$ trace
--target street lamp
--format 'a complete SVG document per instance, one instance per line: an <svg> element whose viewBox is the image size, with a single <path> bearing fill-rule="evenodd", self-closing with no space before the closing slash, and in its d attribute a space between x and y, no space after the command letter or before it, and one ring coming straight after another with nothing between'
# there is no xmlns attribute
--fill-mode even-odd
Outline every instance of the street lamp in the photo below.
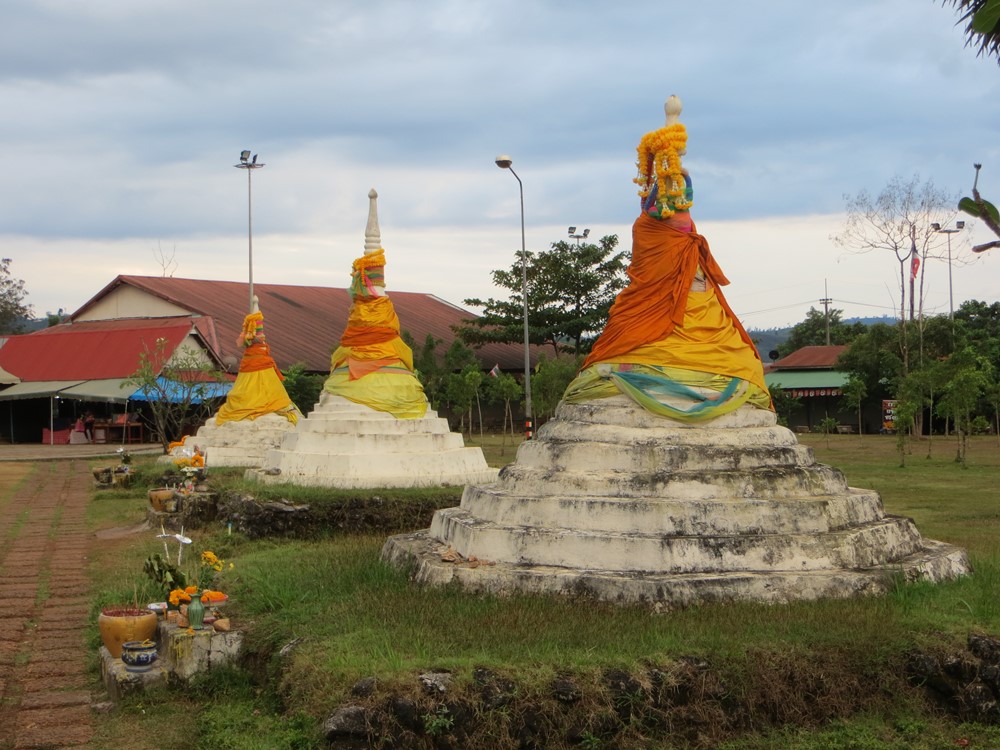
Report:
<svg viewBox="0 0 1000 750"><path fill-rule="evenodd" d="M584 229L581 234L576 234L577 227L571 225L568 229L568 234L571 239L576 239L578 248L579 247L581 239L586 239L589 235L590 229Z"/></svg>
<svg viewBox="0 0 1000 750"><path fill-rule="evenodd" d="M250 150L242 150L240 156L240 162L233 167L247 170L248 179L248 233L249 287L250 311L253 312L253 300L254 296L253 281L252 224L252 192L251 179L252 171L264 167L264 163L257 163L258 156L254 154L251 159L251 154Z"/></svg>
<svg viewBox="0 0 1000 750"><path fill-rule="evenodd" d="M495 162L500 168L509 170L518 181L520 194L522 250L521 255L524 349L525 413L525 433L526 439L531 439L533 435L533 413L532 408L528 310L527 293L527 277L524 210L523 183L512 167L512 158L508 155L501 155L496 157Z"/></svg>
<svg viewBox="0 0 1000 750"><path fill-rule="evenodd" d="M965 227L965 221L956 221L956 228L942 228L940 224L935 222L931 224L931 228L938 233L944 233L947 235L948 247L948 269L949 291L949 319L953 322L953 298L952 275L952 265L951 244L950 239L952 234L959 232Z"/></svg>

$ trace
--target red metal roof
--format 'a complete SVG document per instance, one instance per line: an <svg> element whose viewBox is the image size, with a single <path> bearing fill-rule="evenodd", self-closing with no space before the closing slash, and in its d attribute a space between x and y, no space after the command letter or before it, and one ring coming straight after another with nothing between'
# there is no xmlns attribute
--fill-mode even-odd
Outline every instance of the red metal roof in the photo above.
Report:
<svg viewBox="0 0 1000 750"><path fill-rule="evenodd" d="M329 372L331 353L336 349L347 322L350 303L348 292L343 288L255 283L254 288L264 320L265 331L272 355L282 371L301 361L309 371ZM235 342L249 307L248 283L236 282L122 275L114 280L72 315L74 320L119 286L129 286L161 298L202 317L202 325L212 327L204 333L206 342L216 341L221 360L234 368L243 352ZM443 342L437 349L440 356L457 336L451 328L476 315L430 294L390 290L389 294L401 323L402 330L409 333L419 348L430 334ZM480 362L487 370L497 363L504 370L520 371L523 367L523 346L512 344L489 344L475 351ZM532 347L532 361L536 360L540 348Z"/></svg>
<svg viewBox="0 0 1000 750"><path fill-rule="evenodd" d="M773 363L773 368L777 370L798 369L833 369L840 355L848 349L848 345L832 345L830 346L809 346L803 347Z"/></svg>
<svg viewBox="0 0 1000 750"><path fill-rule="evenodd" d="M166 340L165 353L168 357L194 328L192 318L172 318L97 321L74 324L62 324L24 335L7 337L0 346L0 366L26 381L92 380L130 377L139 367L139 354L145 351L155 352L157 339Z"/></svg>

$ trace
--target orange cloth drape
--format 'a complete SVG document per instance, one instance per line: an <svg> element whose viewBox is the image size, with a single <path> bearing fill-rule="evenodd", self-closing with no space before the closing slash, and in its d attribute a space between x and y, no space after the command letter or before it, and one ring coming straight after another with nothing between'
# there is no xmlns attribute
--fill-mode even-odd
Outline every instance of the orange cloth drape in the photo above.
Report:
<svg viewBox="0 0 1000 750"><path fill-rule="evenodd" d="M693 224L690 232L681 231L642 213L633 225L633 250L628 272L630 283L617 297L610 311L608 323L583 364L582 369L598 362L611 360L642 346L666 339L678 325L683 327L690 289L698 268L703 271L708 289L714 288L716 296L743 340L752 349L753 343L724 298L720 287L729 283L710 251L707 239L698 234Z"/></svg>
<svg viewBox="0 0 1000 750"><path fill-rule="evenodd" d="M265 370L270 368L274 370L280 380L284 380L284 378L270 354L268 345L265 343L255 343L245 348L239 367L239 372L255 372Z"/></svg>

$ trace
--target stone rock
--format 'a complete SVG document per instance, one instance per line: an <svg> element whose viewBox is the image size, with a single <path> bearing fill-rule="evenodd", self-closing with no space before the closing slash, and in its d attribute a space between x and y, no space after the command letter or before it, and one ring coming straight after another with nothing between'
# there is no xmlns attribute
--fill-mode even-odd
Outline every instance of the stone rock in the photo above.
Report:
<svg viewBox="0 0 1000 750"><path fill-rule="evenodd" d="M419 709L415 702L402 696L395 695L390 698L388 706L390 713L400 725L412 731L422 731L423 727L423 723Z"/></svg>
<svg viewBox="0 0 1000 750"><path fill-rule="evenodd" d="M582 404L559 404L555 418L539 429L536 438L520 445L515 463L504 467L495 483L466 486L460 506L437 511L428 530L391 537L383 547L382 558L396 566L414 569L418 582L435 585L455 582L469 589L500 594L518 592L559 594L665 608L717 601L746 600L773 602L849 597L887 592L900 572L906 579L947 580L970 572L965 550L921 537L912 520L885 514L878 492L849 487L841 471L816 462L812 453L768 411L746 406L703 425L691 426L648 413L621 395ZM443 551L457 553L442 561Z"/></svg>
<svg viewBox="0 0 1000 750"><path fill-rule="evenodd" d="M419 680L425 691L431 694L443 694L447 692L452 682L452 674L445 672L432 672L419 675Z"/></svg>
<svg viewBox="0 0 1000 750"><path fill-rule="evenodd" d="M323 727L324 736L329 740L345 737L361 739L367 737L368 731L368 723L367 710L361 705L346 705L338 708L325 720Z"/></svg>
<svg viewBox="0 0 1000 750"><path fill-rule="evenodd" d="M1000 665L1000 639L993 638L982 634L970 634L968 637L968 645L970 652L984 663L992 665Z"/></svg>
<svg viewBox="0 0 1000 750"><path fill-rule="evenodd" d="M578 702L582 697L582 693L575 683L568 679L564 678L558 678L552 682L550 687L553 697L558 701L562 703L570 704Z"/></svg>
<svg viewBox="0 0 1000 750"><path fill-rule="evenodd" d="M377 681L375 677L371 676L363 678L354 684L351 689L351 694L357 697L369 697L374 693Z"/></svg>

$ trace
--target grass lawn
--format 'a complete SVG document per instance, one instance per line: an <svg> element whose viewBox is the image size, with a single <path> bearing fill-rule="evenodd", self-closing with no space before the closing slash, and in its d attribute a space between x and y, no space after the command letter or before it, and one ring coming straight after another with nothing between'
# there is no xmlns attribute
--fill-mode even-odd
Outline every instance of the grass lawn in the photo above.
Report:
<svg viewBox="0 0 1000 750"><path fill-rule="evenodd" d="M973 439L966 469L954 462L955 446L947 437L916 443L901 469L893 436L801 436L821 461L843 470L852 486L878 489L889 513L911 516L924 536L961 545L969 551L976 574L953 583L902 585L888 597L772 606L741 604L707 606L663 614L566 599L472 596L455 589L419 589L378 560L384 535L337 535L315 540L248 540L219 528L195 530L193 552L208 548L235 565L223 573L220 586L232 596L230 614L246 634L244 669L216 671L189 688L141 698L100 719L96 749L179 747L182 737L196 738L197 748L324 748L319 728L330 712L348 702L383 710L392 700L412 703L416 726L397 733L396 747L517 747L527 725L542 724L543 747L625 748L694 747L889 750L951 747L964 738L974 747L1000 747L1000 727L959 723L936 710L905 680L905 663L910 653L961 650L970 632L1000 635L1000 560L995 541L1000 533L1000 449L994 436ZM119 599L153 601L158 593L142 575L142 561L163 547L149 532L102 541L92 563L96 607ZM89 517L94 529L137 524L145 517L145 493L157 471L140 464L140 481L132 491L98 492ZM445 695L428 695L416 678L427 671L450 671L454 683ZM514 448L488 436L483 447L492 466L513 461ZM671 711L650 709L635 696L672 690ZM579 689L579 700L559 701L551 685L563 679ZM376 679L370 694L358 696L351 689L368 676ZM239 483L238 473L212 472L213 481ZM470 715L474 732L462 735L463 717ZM510 698L491 702L485 696L492 690ZM563 728L544 732L557 716ZM614 682L633 687L615 691Z"/></svg>

